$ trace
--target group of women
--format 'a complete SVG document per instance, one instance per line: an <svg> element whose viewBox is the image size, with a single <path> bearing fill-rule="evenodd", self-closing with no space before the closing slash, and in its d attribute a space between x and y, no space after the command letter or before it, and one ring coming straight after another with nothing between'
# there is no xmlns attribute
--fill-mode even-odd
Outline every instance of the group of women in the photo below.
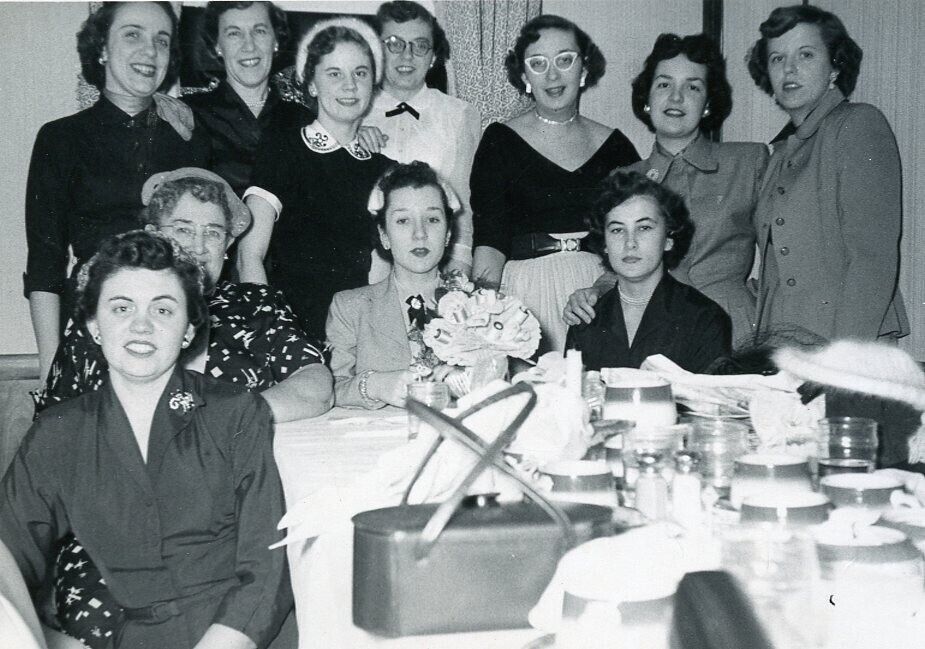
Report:
<svg viewBox="0 0 925 649"><path fill-rule="evenodd" d="M449 41L434 17L416 3L399 0L381 5L373 28L358 19L338 18L316 23L298 44L295 75L308 107L285 101L270 80L274 56L288 35L284 13L266 2L208 3L202 36L227 73L214 90L187 99L196 123L190 133L183 105L157 94L174 83L178 66L177 19L169 3L103 3L77 34L84 78L102 91L94 107L42 127L32 156L26 211L29 256L25 279L46 387L36 398L40 415L0 486L0 532L39 605L53 592L56 612L44 621L91 646L260 647L283 644L291 600L283 552L268 550L284 505L272 453L271 423L313 416L336 404L371 408L403 404L419 330L434 311L441 269L460 269L520 297L541 321L544 350L582 349L587 367L638 366L647 355L663 353L686 369L704 373L738 341L791 326L825 338L899 336L907 330L897 285L901 178L894 134L875 107L847 102L858 75L862 53L836 16L809 5L778 8L765 21L748 61L753 78L789 114L791 124L770 155L764 144L715 142L708 137L732 111L732 96L718 46L706 36L660 35L631 89L633 112L656 136L645 161L621 132L581 115L581 98L605 73L605 57L584 30L559 16L544 15L527 22L504 61L512 86L534 100L530 111L482 130L474 107L426 86L427 70L449 58ZM757 291L746 283L757 246L761 261ZM441 381L459 370L439 365L430 378ZM315 340L329 343L329 371Z"/></svg>

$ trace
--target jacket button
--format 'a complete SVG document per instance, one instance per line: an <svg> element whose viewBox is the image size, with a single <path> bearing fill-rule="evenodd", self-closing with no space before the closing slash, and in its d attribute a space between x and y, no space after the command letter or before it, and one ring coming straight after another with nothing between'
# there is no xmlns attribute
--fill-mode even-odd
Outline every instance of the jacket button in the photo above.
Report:
<svg viewBox="0 0 925 649"><path fill-rule="evenodd" d="M783 247L781 247L780 251L781 255L785 256L789 254L789 248L785 246Z"/></svg>
<svg viewBox="0 0 925 649"><path fill-rule="evenodd" d="M787 285L791 287L795 286L796 284L796 280L793 278L789 278L786 282Z"/></svg>
<svg viewBox="0 0 925 649"><path fill-rule="evenodd" d="M778 225L784 225L786 219L779 217L775 219L775 223Z"/></svg>
<svg viewBox="0 0 925 649"><path fill-rule="evenodd" d="M779 187L781 186L777 187L777 192L782 195L786 193L786 191L784 187Z"/></svg>
<svg viewBox="0 0 925 649"><path fill-rule="evenodd" d="M786 164L787 168L792 168L794 164L792 160L788 160Z"/></svg>

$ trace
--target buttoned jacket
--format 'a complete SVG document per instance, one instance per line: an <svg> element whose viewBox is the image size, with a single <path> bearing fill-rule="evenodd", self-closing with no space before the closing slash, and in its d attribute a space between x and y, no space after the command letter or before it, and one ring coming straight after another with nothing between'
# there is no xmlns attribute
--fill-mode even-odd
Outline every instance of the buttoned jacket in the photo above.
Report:
<svg viewBox="0 0 925 649"><path fill-rule="evenodd" d="M909 333L904 307L897 288L902 210L901 167L895 137L882 112L869 104L849 103L838 89L829 89L796 132L777 145L764 178L755 213L762 263L758 304L758 328L763 331L798 325L828 339L851 337L873 340L879 335Z"/></svg>

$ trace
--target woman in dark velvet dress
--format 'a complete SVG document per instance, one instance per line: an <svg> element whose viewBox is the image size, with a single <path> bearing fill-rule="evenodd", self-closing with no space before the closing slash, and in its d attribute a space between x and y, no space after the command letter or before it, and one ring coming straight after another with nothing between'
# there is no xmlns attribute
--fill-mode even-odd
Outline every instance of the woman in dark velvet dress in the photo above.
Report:
<svg viewBox="0 0 925 649"><path fill-rule="evenodd" d="M54 549L61 537L73 532L97 566L121 611L113 632L99 630L98 645L119 649L159 647L178 649L252 649L268 645L292 605L284 552L267 549L282 536L275 527L284 510L282 490L273 456L271 409L261 396L178 367L182 350L193 349L208 316L203 295L204 274L200 265L174 242L160 234L134 230L106 240L80 273L77 290L78 318L105 355L109 370L104 386L43 412L27 435L0 486L0 538L9 547L34 598L40 597L48 577ZM66 596L94 602L89 593L73 588Z"/></svg>
<svg viewBox="0 0 925 649"><path fill-rule="evenodd" d="M381 46L372 28L357 19L340 18L316 24L299 45L296 66L305 94L316 103L318 119L308 126L268 134L259 150L251 186L245 193L246 202L254 217L254 224L239 245L238 268L242 282L268 283L283 291L308 335L323 340L328 307L335 292L367 285L373 249L373 231L366 212L367 199L377 180L392 163L384 155L368 153L360 144L356 134L372 97L373 86L381 71ZM264 268L264 257L271 252L268 273Z"/></svg>
<svg viewBox="0 0 925 649"><path fill-rule="evenodd" d="M46 375L59 341L62 327L70 313L71 285L66 276L71 252L77 261L75 271L96 252L99 242L110 235L136 228L142 184L154 173L186 166L206 167L210 156L207 138L194 130L191 137L184 128L159 117L153 98L158 89L168 88L175 81L179 67L179 44L176 38L177 20L169 3L133 3L107 2L84 23L77 37L83 77L101 91L97 104L74 115L45 124L37 135L29 170L25 211L28 254L23 291L29 302L39 355L41 377Z"/></svg>
<svg viewBox="0 0 925 649"><path fill-rule="evenodd" d="M269 80L275 53L286 44L289 35L285 13L271 2L209 2L205 11L202 40L224 64L225 77L212 92L185 96L184 101L194 110L196 125L210 138L212 153L211 170L223 177L240 197L248 186L261 137L265 133L304 126L313 120L312 112L299 103L284 100Z"/></svg>
<svg viewBox="0 0 925 649"><path fill-rule="evenodd" d="M591 246L600 249L606 264L617 276L617 286L601 297L593 321L569 328L566 349L580 349L586 368L598 370L603 367L638 367L649 355L662 354L688 371L702 373L717 359L729 353L731 342L731 320L721 307L697 290L674 279L666 270L676 266L688 250L693 232L693 225L683 198L637 172L615 172L600 185L588 222Z"/></svg>
<svg viewBox="0 0 925 649"><path fill-rule="evenodd" d="M501 283L506 291L519 297L539 319L542 329L541 351L563 350L566 329L561 310L570 294L590 277L592 282L603 272L598 256L585 250L581 240L587 235L584 219L590 206L590 192L611 170L640 160L631 142L620 132L586 118L579 111L581 93L594 86L604 73L605 58L587 35L574 24L558 16L544 15L526 23L505 62L512 85L535 100L533 109L506 122L492 124L486 129L476 154L471 175L471 199L474 223L473 277Z"/></svg>

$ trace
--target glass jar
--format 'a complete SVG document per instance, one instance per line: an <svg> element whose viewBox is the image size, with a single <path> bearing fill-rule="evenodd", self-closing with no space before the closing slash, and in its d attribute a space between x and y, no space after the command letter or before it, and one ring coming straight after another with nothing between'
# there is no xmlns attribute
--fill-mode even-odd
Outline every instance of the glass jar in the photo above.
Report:
<svg viewBox="0 0 925 649"><path fill-rule="evenodd" d="M705 483L719 490L724 490L730 487L735 467L735 461L747 452L747 442L748 426L740 422L724 420L705 420L699 419L693 422L687 448L697 453L700 459L699 470Z"/></svg>

